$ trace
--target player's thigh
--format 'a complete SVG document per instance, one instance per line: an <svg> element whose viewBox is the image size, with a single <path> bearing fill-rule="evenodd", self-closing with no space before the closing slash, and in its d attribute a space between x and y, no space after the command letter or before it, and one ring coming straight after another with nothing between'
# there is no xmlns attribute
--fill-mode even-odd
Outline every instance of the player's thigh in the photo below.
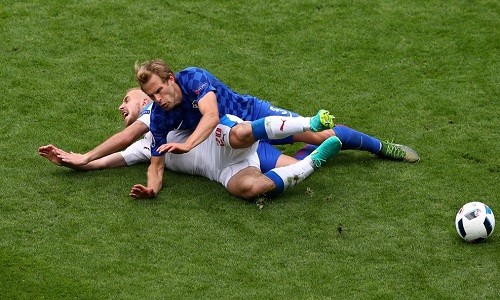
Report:
<svg viewBox="0 0 500 300"><path fill-rule="evenodd" d="M276 167L283 167L288 166L292 164L296 163L299 161L295 158L287 155L281 154L283 155L280 155L276 163Z"/></svg>
<svg viewBox="0 0 500 300"><path fill-rule="evenodd" d="M255 167L248 167L241 170L234 175L228 182L226 186L229 193L237 197L240 197L246 199L252 199L258 196L271 191L275 188L273 182L268 177L261 173L259 169Z"/></svg>

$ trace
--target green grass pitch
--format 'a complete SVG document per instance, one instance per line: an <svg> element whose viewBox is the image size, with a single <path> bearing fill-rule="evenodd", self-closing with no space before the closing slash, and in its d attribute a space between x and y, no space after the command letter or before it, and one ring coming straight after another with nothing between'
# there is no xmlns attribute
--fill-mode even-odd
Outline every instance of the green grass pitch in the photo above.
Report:
<svg viewBox="0 0 500 300"><path fill-rule="evenodd" d="M498 299L500 288L500 234L497 230L484 244L466 244L457 236L453 222L458 208L468 201L484 201L500 217L500 92L500 3L492 0L466 1L375 1L285 0L145 1L1 0L0 5L0 173L0 299ZM134 201L127 194L133 184L146 182L146 165L104 171L76 172L49 164L35 152L38 146L51 143L70 151L85 152L123 127L117 108L126 90L134 84L133 63L159 57L170 63L174 70L194 65L208 69L238 92L252 94L307 116L327 107L341 123L384 139L416 147L423 161L414 165L381 160L366 153L347 150L300 185L265 203L263 207L231 197L220 184L201 178L167 172L165 188L154 201ZM282 147L286 153L293 153L297 146Z"/></svg>

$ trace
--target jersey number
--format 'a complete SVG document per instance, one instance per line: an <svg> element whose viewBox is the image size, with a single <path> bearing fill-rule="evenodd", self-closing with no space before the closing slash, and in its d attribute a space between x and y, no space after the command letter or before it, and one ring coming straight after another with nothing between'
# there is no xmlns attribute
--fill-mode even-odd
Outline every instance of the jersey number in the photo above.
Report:
<svg viewBox="0 0 500 300"><path fill-rule="evenodd" d="M224 140L223 137L222 129L218 127L215 131L215 136L216 142L218 146L225 146Z"/></svg>

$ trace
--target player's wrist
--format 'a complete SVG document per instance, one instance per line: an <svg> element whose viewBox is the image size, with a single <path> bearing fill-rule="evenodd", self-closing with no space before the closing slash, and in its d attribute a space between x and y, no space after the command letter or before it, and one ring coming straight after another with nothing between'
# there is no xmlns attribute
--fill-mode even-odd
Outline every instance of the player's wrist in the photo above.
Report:
<svg viewBox="0 0 500 300"><path fill-rule="evenodd" d="M158 192L151 188L151 189L148 190L148 198L155 198L158 193Z"/></svg>
<svg viewBox="0 0 500 300"><path fill-rule="evenodd" d="M93 158L91 153L89 152L90 153L86 153L82 155L82 158L83 164L87 164L96 159L97 158Z"/></svg>
<svg viewBox="0 0 500 300"><path fill-rule="evenodd" d="M188 141L190 142L186 141L187 142L183 143L183 149L187 152L191 151L195 146L199 144L199 143Z"/></svg>

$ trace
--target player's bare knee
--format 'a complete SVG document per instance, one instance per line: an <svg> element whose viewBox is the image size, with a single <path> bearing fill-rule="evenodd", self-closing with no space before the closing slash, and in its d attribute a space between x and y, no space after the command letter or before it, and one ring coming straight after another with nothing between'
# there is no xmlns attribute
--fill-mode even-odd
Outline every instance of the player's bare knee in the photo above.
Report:
<svg viewBox="0 0 500 300"><path fill-rule="evenodd" d="M226 188L233 196L241 198L248 200L253 200L266 193L270 192L274 189L274 185L272 181L262 173L258 168L252 167L248 167L241 170L234 175L228 182Z"/></svg>
<svg viewBox="0 0 500 300"><path fill-rule="evenodd" d="M264 193L261 186L258 181L253 178L249 177L245 177L240 180L238 180L237 184L231 184L231 186L228 186L228 191L234 196L248 200L252 200L258 197Z"/></svg>
<svg viewBox="0 0 500 300"><path fill-rule="evenodd" d="M239 181L238 185L234 190L235 195L238 197L245 199L250 200L256 197L255 193L256 193L251 179L246 178L243 180Z"/></svg>
<svg viewBox="0 0 500 300"><path fill-rule="evenodd" d="M230 129L229 139L231 147L236 149L248 147L252 145L255 141L250 123L240 123Z"/></svg>

